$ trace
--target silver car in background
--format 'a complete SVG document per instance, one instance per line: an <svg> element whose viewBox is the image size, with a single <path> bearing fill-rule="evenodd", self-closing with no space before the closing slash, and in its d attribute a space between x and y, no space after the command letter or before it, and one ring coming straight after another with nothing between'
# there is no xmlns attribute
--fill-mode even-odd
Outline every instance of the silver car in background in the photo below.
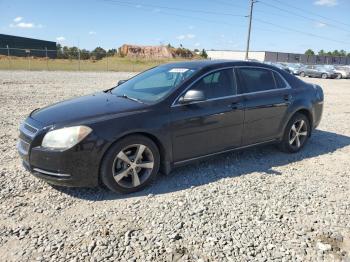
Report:
<svg viewBox="0 0 350 262"><path fill-rule="evenodd" d="M300 76L305 77L305 76L312 77L319 77L325 79L330 78L332 79L340 77L337 75L339 74L334 71L335 70L334 66L328 65L307 65L301 69Z"/></svg>
<svg viewBox="0 0 350 262"><path fill-rule="evenodd" d="M350 67L346 66L334 66L334 70L338 75L338 79L344 78L345 79L350 78Z"/></svg>
<svg viewBox="0 0 350 262"><path fill-rule="evenodd" d="M299 63L283 63L290 71L291 73L295 75L299 75L301 71L301 70L304 65L303 65Z"/></svg>

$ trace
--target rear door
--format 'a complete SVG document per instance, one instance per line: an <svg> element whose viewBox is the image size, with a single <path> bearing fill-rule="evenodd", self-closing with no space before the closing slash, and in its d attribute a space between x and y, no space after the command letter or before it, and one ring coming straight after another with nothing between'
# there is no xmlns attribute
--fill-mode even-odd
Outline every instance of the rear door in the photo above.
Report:
<svg viewBox="0 0 350 262"><path fill-rule="evenodd" d="M277 138L282 122L292 98L291 91L287 82L282 77L280 74L272 70L258 67L239 67L237 71L239 82L238 92L244 95L245 101L244 128L242 146L263 142Z"/></svg>

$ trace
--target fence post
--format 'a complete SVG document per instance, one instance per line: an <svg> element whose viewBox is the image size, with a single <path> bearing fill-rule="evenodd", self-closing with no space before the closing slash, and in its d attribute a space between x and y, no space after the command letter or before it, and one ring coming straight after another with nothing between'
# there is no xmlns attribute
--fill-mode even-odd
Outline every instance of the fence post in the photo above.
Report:
<svg viewBox="0 0 350 262"><path fill-rule="evenodd" d="M28 49L26 50L28 62L28 69L30 72L31 68L31 64L30 55L30 50Z"/></svg>
<svg viewBox="0 0 350 262"><path fill-rule="evenodd" d="M9 71L11 68L10 54L10 50L8 44L7 46L7 51L8 59Z"/></svg>
<svg viewBox="0 0 350 262"><path fill-rule="evenodd" d="M47 67L47 72L49 70L48 59L48 54L47 47L45 47L46 63Z"/></svg>
<svg viewBox="0 0 350 262"><path fill-rule="evenodd" d="M78 68L79 72L81 68L80 65L80 49L78 49Z"/></svg>
<svg viewBox="0 0 350 262"><path fill-rule="evenodd" d="M109 70L109 58L108 53L106 57L107 59L107 73Z"/></svg>

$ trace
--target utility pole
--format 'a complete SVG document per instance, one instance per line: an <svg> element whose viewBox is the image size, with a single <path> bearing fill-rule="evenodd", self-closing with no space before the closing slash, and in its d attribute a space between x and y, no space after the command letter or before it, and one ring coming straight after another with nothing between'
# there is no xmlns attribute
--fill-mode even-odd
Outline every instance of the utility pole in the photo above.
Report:
<svg viewBox="0 0 350 262"><path fill-rule="evenodd" d="M246 47L245 60L248 60L249 47L250 43L250 39L251 29L252 19L254 3L258 2L254 0L250 0L250 6L249 23L248 30L247 43Z"/></svg>

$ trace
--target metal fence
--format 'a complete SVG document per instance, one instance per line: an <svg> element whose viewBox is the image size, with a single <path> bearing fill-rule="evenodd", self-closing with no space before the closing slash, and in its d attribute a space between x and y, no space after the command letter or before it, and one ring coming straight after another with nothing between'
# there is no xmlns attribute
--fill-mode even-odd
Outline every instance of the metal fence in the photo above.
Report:
<svg viewBox="0 0 350 262"><path fill-rule="evenodd" d="M350 65L350 57L348 56L342 56L320 55L312 55L300 54L292 53L272 52L265 52L265 61L276 62L288 62L292 63L313 64L321 64L346 65Z"/></svg>
<svg viewBox="0 0 350 262"><path fill-rule="evenodd" d="M170 61L170 60L151 58L139 58L135 57L131 58L127 57L119 57L116 53L100 52L92 52L85 50L63 50L33 49L23 49L6 47L8 48L0 48L0 70L56 70L79 71L114 71L137 72Z"/></svg>

